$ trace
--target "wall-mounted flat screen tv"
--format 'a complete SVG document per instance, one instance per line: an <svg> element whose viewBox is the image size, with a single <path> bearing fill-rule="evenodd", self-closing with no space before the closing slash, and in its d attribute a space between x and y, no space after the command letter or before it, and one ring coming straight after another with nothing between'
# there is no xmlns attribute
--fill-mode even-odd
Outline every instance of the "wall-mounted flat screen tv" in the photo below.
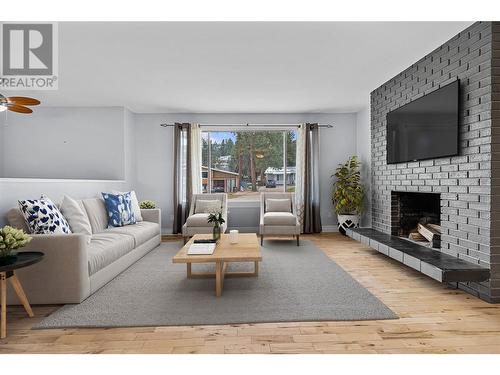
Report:
<svg viewBox="0 0 500 375"><path fill-rule="evenodd" d="M457 80L452 83L442 87L387 114L387 164L436 158L457 155L459 151L459 94L460 82Z"/></svg>

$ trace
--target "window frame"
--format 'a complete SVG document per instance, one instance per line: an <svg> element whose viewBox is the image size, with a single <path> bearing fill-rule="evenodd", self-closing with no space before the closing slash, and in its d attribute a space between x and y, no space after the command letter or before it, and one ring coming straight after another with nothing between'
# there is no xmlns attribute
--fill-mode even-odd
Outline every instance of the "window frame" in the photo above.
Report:
<svg viewBox="0 0 500 375"><path fill-rule="evenodd" d="M269 132L282 133L283 151L283 187L281 192L287 192L287 174L288 165L287 161L288 149L286 134L291 131L298 132L298 126L280 126L271 128L267 126L247 126L237 129L232 128L228 130L229 126L219 125L221 126L210 125L201 127L201 136L202 142L201 146L203 155L203 145L204 133L208 133L206 138L208 150L207 169L208 176L207 181L207 192L203 194L210 194L213 188L212 179L212 175L210 172L212 168L212 160L211 156L212 152L212 142L210 133L215 132L257 132L262 131ZM255 206L255 203L259 203L259 200L238 201L237 199L228 199L228 204L239 206ZM295 152L295 159L297 158L297 154ZM200 165L200 169L202 169L202 165ZM201 186L202 192L203 190L203 186Z"/></svg>

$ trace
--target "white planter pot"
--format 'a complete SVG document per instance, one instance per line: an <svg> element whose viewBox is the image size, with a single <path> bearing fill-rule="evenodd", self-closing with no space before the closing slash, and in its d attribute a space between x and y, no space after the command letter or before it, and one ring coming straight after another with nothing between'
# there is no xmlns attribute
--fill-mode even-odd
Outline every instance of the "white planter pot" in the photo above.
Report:
<svg viewBox="0 0 500 375"><path fill-rule="evenodd" d="M340 233L344 235L346 235L346 229L358 228L359 227L360 217L359 215L337 215L338 221L338 228Z"/></svg>

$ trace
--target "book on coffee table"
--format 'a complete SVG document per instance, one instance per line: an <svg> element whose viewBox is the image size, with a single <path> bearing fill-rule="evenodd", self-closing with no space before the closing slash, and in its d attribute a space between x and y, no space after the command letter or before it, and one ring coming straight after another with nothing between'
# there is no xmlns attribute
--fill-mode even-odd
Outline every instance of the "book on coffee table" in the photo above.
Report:
<svg viewBox="0 0 500 375"><path fill-rule="evenodd" d="M211 255L215 251L216 245L215 243L192 243L187 252L187 255Z"/></svg>

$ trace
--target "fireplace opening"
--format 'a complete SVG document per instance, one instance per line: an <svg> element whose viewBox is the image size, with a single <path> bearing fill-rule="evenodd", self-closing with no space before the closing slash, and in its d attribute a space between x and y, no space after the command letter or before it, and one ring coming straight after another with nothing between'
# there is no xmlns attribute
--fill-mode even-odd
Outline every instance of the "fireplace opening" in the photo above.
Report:
<svg viewBox="0 0 500 375"><path fill-rule="evenodd" d="M397 236L401 237L425 246L436 248L440 248L441 237L440 216L440 194L430 193L398 192L391 192L391 234Z"/></svg>

